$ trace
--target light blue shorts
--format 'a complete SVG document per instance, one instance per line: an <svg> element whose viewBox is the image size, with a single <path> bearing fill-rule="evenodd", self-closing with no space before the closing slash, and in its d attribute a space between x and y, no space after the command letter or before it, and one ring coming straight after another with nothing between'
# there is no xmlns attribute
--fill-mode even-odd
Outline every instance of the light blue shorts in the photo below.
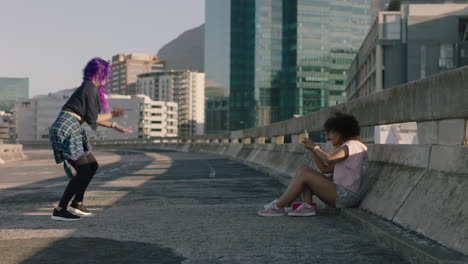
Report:
<svg viewBox="0 0 468 264"><path fill-rule="evenodd" d="M359 194L355 193L341 185L337 184L336 185L336 192L337 196L335 204L336 209L337 208L349 208L356 207L358 206L361 199Z"/></svg>

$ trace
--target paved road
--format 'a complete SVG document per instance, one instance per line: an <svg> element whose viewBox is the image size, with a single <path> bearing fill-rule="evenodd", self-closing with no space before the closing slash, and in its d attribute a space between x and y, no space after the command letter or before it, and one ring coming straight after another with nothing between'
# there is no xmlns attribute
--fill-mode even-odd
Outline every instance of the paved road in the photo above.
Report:
<svg viewBox="0 0 468 264"><path fill-rule="evenodd" d="M189 263L380 263L404 263L401 259L388 250L377 247L343 218L327 211L318 216L310 218L291 218L287 217L263 218L256 215L256 209L281 193L282 187L269 177L242 165L210 155L178 152L138 150L118 151L96 151L95 155L101 166L84 200L95 213L94 217L84 218L77 222L55 222L49 219L52 209L60 197L66 183L62 167L54 164L50 150L28 150L28 160L7 163L0 166L0 263Z"/></svg>

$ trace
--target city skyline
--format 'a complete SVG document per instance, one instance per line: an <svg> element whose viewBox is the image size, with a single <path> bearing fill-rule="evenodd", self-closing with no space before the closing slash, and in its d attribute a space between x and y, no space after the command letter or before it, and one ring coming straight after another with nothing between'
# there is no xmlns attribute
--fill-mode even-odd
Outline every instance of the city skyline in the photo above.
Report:
<svg viewBox="0 0 468 264"><path fill-rule="evenodd" d="M0 77L25 77L30 79L30 97L71 88L75 88L80 85L84 66L92 57L98 56L110 61L113 55L120 53L130 53L134 52L156 54L161 47L172 40L185 31L198 26L204 23L204 0L192 0L156 1L141 0L136 2L124 1L105 1L93 2L88 0L77 2L63 2L56 0L49 0L38 2L15 1L3 6L0 12L0 30L5 41L0 43L0 53L4 63L0 63Z"/></svg>

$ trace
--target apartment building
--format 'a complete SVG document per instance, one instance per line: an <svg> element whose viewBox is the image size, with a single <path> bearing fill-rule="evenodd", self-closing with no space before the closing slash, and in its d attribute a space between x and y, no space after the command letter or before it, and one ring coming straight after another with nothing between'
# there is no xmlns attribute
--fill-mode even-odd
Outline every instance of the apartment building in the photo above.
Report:
<svg viewBox="0 0 468 264"><path fill-rule="evenodd" d="M110 92L114 94L131 95L136 94L136 86L137 76L142 73L162 71L165 70L165 63L159 59L156 55L145 54L141 53L132 53L128 54L122 53L112 57L112 70L110 78Z"/></svg>
<svg viewBox="0 0 468 264"><path fill-rule="evenodd" d="M158 101L166 101L178 103L178 116L179 136L187 136L200 135L204 134L205 112L205 77L204 73L193 72L189 71L165 71L163 72L156 72L140 74L137 81L137 93L147 95L152 99Z"/></svg>
<svg viewBox="0 0 468 264"><path fill-rule="evenodd" d="M115 107L119 106L125 108L125 115L121 118L116 118L114 121L135 131L130 134L122 134L112 129L100 127L94 132L87 124L83 124L91 140L110 140L165 137L176 137L178 132L177 121L177 104L172 102L154 101L148 97L143 95L110 95L108 98L110 105ZM17 138L20 142L25 141L48 140L49 136L49 130L63 105L71 94L66 95L62 94L51 94L46 96L42 96L31 99L18 100L14 112L16 127Z"/></svg>

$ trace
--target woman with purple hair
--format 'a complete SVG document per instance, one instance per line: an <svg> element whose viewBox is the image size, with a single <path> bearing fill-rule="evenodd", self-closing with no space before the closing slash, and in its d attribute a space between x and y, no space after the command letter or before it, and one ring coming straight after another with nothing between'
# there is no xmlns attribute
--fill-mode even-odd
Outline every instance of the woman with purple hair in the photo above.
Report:
<svg viewBox="0 0 468 264"><path fill-rule="evenodd" d="M71 178L58 205L54 210L52 216L52 220L62 220L66 221L79 220L81 216L88 216L92 214L83 204L84 194L98 167L98 163L91 152L91 148L85 129L81 126L85 121L95 130L98 125L114 129L122 133L132 133L133 131L108 120L117 117L121 117L124 113L123 108L117 108L111 112L109 105L105 96L106 92L107 81L110 73L110 68L109 63L100 58L93 58L86 66L84 70L83 82L80 87L76 90L64 105L61 112L49 131L49 136L53 148L55 160L57 164L64 162L64 167L67 175ZM68 162L77 172L74 177L67 165ZM73 201L68 208L68 204L73 197Z"/></svg>

